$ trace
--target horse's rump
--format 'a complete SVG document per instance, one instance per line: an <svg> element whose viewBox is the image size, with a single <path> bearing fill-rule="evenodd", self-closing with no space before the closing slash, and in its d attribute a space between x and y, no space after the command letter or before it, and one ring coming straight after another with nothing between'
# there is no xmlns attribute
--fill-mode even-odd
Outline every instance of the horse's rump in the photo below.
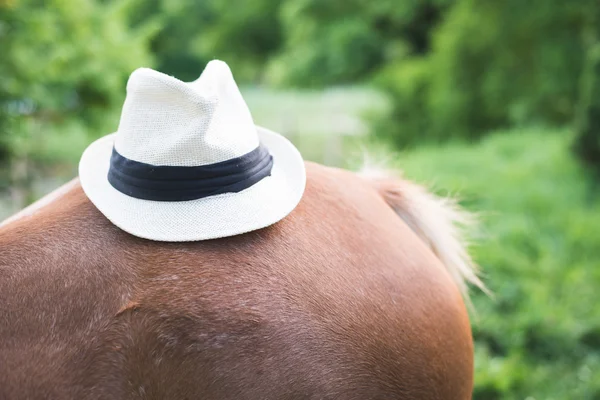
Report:
<svg viewBox="0 0 600 400"><path fill-rule="evenodd" d="M234 237L194 243L158 243L135 238L114 227L91 205L78 186L40 211L0 228L0 398L126 398L289 399L469 399L472 382L472 346L468 320L459 291L442 263L428 247L396 214L371 182L344 171L307 164L307 190L300 205L288 218L269 228Z"/></svg>

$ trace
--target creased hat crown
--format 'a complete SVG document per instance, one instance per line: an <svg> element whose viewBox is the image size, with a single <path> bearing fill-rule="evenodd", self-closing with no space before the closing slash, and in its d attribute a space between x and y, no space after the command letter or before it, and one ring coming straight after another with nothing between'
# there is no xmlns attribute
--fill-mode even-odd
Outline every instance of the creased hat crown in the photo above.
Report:
<svg viewBox="0 0 600 400"><path fill-rule="evenodd" d="M115 141L115 149L123 156L129 159L153 165L192 166L212 164L238 157L255 150L259 144L258 136L249 110L236 84L229 67L224 62L216 60L209 63L202 74L196 81L187 83L148 68L142 68L132 72L127 85L127 93Z"/></svg>

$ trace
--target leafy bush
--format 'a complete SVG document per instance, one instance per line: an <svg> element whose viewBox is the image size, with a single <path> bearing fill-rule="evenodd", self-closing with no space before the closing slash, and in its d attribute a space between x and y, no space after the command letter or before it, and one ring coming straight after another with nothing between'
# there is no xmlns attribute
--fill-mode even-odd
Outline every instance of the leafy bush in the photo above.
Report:
<svg viewBox="0 0 600 400"><path fill-rule="evenodd" d="M5 158L11 151L23 154L50 130L76 119L86 120L87 129L93 130L106 125L109 118L111 127L115 125L118 109L124 97L123 87L130 72L138 66L148 65L151 59L147 51L147 39L151 33L144 25L133 31L128 26L131 1L116 2L112 3L99 0L50 0L46 1L26 0L0 1L0 40L2 47L0 63L0 142Z"/></svg>
<svg viewBox="0 0 600 400"><path fill-rule="evenodd" d="M533 124L560 125L572 123L578 97L580 79L586 47L582 39L583 28L589 24L589 14L600 8L600 3L590 1L566 2L558 0L526 2L515 0L492 2L481 0L459 0L447 13L442 23L432 36L432 51L417 60L403 59L385 70L380 79L380 86L389 93L394 106L380 126L379 131L399 144L409 144L418 140L439 140L451 137L476 138L496 128ZM418 83L408 83L415 76L419 77ZM416 64L424 71L415 72Z"/></svg>
<svg viewBox="0 0 600 400"><path fill-rule="evenodd" d="M422 0L406 2L400 2L393 0L381 0L373 2L367 2L360 0L334 0L325 2L317 0L287 0L283 4L280 16L284 38L281 49L270 66L272 79L299 86L318 86L359 81L364 80L390 60L409 54L422 54L429 50L429 32L444 11L454 0Z"/></svg>
<svg viewBox="0 0 600 400"><path fill-rule="evenodd" d="M402 155L398 164L413 180L429 182L434 181L440 194L459 193L464 206L480 214L483 230L473 251L475 259L482 265L485 282L495 294L495 300L474 292L475 313L472 317L476 352L475 400L506 399L572 399L591 400L600 398L600 310L597 306L597 289L600 285L598 230L600 223L600 204L569 149L571 135L564 131L525 130L496 133L475 146L451 145L418 149Z"/></svg>
<svg viewBox="0 0 600 400"><path fill-rule="evenodd" d="M580 106L577 124L577 130L578 136L575 145L576 151L585 163L591 165L595 169L595 173L600 174L600 8L591 25L589 37L590 43L587 55L586 66L582 79Z"/></svg>
<svg viewBox="0 0 600 400"><path fill-rule="evenodd" d="M208 61L215 58L224 59L235 69L236 79L243 81L259 79L267 61L281 46L282 34L278 14L282 0L241 0L232 8L230 3L217 0L191 1L185 0L154 0L142 1L138 0L132 17L133 25L153 23L158 27L151 40L150 48L157 61L156 68L162 72L175 76L183 80L193 80L197 78Z"/></svg>

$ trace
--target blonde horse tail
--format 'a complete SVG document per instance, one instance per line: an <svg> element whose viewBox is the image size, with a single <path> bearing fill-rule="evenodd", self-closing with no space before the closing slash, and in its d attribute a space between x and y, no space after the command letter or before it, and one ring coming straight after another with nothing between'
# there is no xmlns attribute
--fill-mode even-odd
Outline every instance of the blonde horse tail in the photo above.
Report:
<svg viewBox="0 0 600 400"><path fill-rule="evenodd" d="M487 289L478 276L478 268L471 258L467 250L467 244L464 232L464 228L472 226L475 218L471 214L460 208L453 199L439 197L427 191L424 187L403 179L399 175L384 169L365 167L358 173L370 182L386 202L396 213L430 248L441 261L468 301L468 284L475 285L488 294Z"/></svg>

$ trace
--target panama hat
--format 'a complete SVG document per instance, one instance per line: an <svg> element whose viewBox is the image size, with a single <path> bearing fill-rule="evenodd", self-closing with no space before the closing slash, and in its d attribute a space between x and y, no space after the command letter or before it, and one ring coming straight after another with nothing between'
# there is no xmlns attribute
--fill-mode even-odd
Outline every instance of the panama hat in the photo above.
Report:
<svg viewBox="0 0 600 400"><path fill-rule="evenodd" d="M221 61L210 61L197 81L187 83L148 68L141 68L132 73L127 84L127 94L117 132L103 137L91 144L83 153L79 166L79 175L82 188L89 199L114 225L135 236L156 241L196 241L231 236L263 228L282 220L298 205L304 191L306 178L304 162L298 150L283 136L256 125L227 65Z"/></svg>

